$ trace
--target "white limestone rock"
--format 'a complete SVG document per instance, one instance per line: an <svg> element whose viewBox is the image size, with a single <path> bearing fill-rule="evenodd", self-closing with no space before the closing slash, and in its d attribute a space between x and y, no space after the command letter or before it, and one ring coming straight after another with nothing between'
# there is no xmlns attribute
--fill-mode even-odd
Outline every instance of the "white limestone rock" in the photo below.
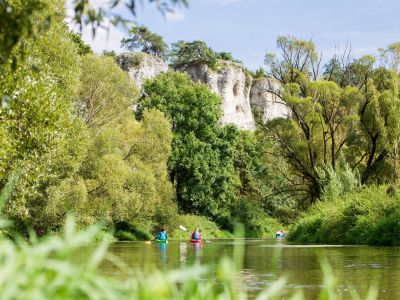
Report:
<svg viewBox="0 0 400 300"><path fill-rule="evenodd" d="M264 120L270 120L279 117L290 118L291 114L290 110L276 94L282 93L282 88L279 82L273 79L265 77L254 81L252 77L244 72L242 65L235 62L220 60L218 69L215 71L204 65L200 65L189 67L181 71L187 72L194 81L202 82L208 86L210 90L221 96L223 115L221 122L223 124L236 124L240 129L251 130L255 130L255 122L253 113L257 112L261 112ZM123 70L127 72L130 76L137 84L140 90L145 80L153 78L163 72L167 72L169 68L168 64L160 58L144 53L125 53L117 56L117 62Z"/></svg>
<svg viewBox="0 0 400 300"><path fill-rule="evenodd" d="M145 80L153 78L163 72L168 72L169 68L168 64L162 59L158 57L147 54L142 52L138 53L126 53L120 54L117 58L117 62L122 69L127 72L130 76L137 84L139 88L141 88Z"/></svg>
<svg viewBox="0 0 400 300"><path fill-rule="evenodd" d="M271 120L275 118L291 118L291 111L290 109L279 96L283 93L283 88L281 84L276 80L272 78L264 77L260 79L254 80L250 93L250 101L251 107L254 113L261 113L263 117L264 121Z"/></svg>
<svg viewBox="0 0 400 300"><path fill-rule="evenodd" d="M216 72L205 65L194 66L186 68L184 71L188 73L194 81L204 82L211 90L221 96L222 100L222 107L223 113L222 124L236 124L240 129L255 130L255 124L250 105L249 96L251 84L251 76L245 74L241 65L233 62L225 61L220 61L220 66Z"/></svg>

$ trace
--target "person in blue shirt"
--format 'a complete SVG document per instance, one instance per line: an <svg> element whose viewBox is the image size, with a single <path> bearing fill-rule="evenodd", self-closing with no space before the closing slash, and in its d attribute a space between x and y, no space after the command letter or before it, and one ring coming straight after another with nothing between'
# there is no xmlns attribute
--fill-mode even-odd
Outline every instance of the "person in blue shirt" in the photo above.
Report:
<svg viewBox="0 0 400 300"><path fill-rule="evenodd" d="M168 239L168 235L166 231L164 225L161 230L158 234L156 238L155 239L155 240L166 241Z"/></svg>
<svg viewBox="0 0 400 300"><path fill-rule="evenodd" d="M199 227L195 227L195 229L192 234L191 238L193 239L191 240L201 240L202 238L202 236L198 228Z"/></svg>

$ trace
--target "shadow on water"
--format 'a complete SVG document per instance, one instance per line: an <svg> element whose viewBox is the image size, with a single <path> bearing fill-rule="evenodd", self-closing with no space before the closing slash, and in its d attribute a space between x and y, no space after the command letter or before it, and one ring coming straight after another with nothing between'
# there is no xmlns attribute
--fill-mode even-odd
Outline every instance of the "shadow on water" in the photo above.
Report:
<svg viewBox="0 0 400 300"><path fill-rule="evenodd" d="M338 283L337 292L345 299L350 296L349 291L353 287L362 297L366 293L371 284L378 283L380 298L387 299L400 299L400 248L382 248L362 246L324 245L300 245L290 244L283 241L252 239L241 240L214 240L210 243L204 244L191 244L183 241L177 242L171 241L167 244L154 244L148 245L142 242L120 242L111 245L110 251L124 262L131 268L139 268L145 273L155 269L166 271L178 268L184 268L196 264L213 264L225 256L230 257L240 269L239 275L244 283L244 287L252 295L263 289L284 274L287 279L287 289L294 289L303 288L306 298L315 298L318 294L323 283L323 276L320 264L321 257L327 258L331 266ZM110 264L104 264L103 269L105 273L115 276L126 276ZM235 247L239 244L243 245L243 251L235 254Z"/></svg>

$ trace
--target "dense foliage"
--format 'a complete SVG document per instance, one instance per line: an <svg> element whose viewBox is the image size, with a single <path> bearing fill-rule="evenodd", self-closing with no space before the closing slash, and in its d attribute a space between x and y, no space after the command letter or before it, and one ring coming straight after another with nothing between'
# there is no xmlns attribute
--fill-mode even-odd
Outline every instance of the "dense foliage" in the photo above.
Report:
<svg viewBox="0 0 400 300"><path fill-rule="evenodd" d="M156 79L144 83L144 96L139 103L137 112L140 117L145 108L155 108L164 112L170 121L174 136L172 144L172 153L168 164L171 179L176 187L178 203L183 211L190 213L198 213L215 218L221 222L227 222L229 218L230 207L235 199L235 188L238 183L234 173L233 161L237 130L231 126L223 127L218 123L221 117L220 98L209 90L205 85L192 82L186 74L174 72L160 74Z"/></svg>
<svg viewBox="0 0 400 300"><path fill-rule="evenodd" d="M177 69L184 69L190 67L201 65L205 65L209 67L214 70L218 68L218 60L223 60L235 62L241 64L241 61L235 60L230 52L216 52L203 41L197 40L192 42L180 41L172 44L172 48L169 54L170 61L172 66Z"/></svg>
<svg viewBox="0 0 400 300"><path fill-rule="evenodd" d="M64 0L9 0L0 2L0 142L0 295L1 299L32 298L67 299L246 299L247 295L236 278L234 265L225 259L214 269L197 267L164 274L158 273L145 277L138 273L124 281L116 281L99 274L99 265L105 258L107 247L104 237L111 234L120 239L150 239L153 231L161 224L173 229L180 225L202 227L205 237L231 237L230 233L219 228L232 229L235 223L244 223L247 236L271 236L280 225L275 218L290 224L301 214L290 235L291 239L302 242L398 245L400 238L400 197L397 189L400 136L400 43L395 43L380 51L379 59L368 55L352 60L348 52L335 56L321 69L321 59L313 43L292 37L277 38L281 56L266 54L267 71L257 70L254 78L273 77L283 85L280 91L270 91L291 109L292 115L290 119L260 120L257 132L240 131L233 125L221 126L221 99L204 85L192 82L187 75L177 72L168 72L146 82L141 96L134 82L116 64L115 53L109 52L99 58L81 39L80 35L69 31L65 23ZM180 42L173 45L170 58L173 68L182 69L203 64L215 70L220 59L236 62L229 52L215 52L202 41ZM78 24L91 24L94 33L107 19L114 25L127 22L125 18L111 12L121 3L126 3L133 14L136 10L138 0L114 0L107 9L91 7L94 1L76 0L72 19ZM141 26L136 26L122 43L128 50L137 49L162 58L168 53L162 37ZM282 278L260 294L259 299L290 296L282 290L286 281ZM335 298L333 280L328 265L324 265L326 289L321 293L321 299ZM102 241L92 254L81 262L75 254L97 239ZM151 1L165 13L173 5L188 4L186 0ZM186 238L182 232L174 232L171 237ZM376 290L370 289L369 298L376 298ZM34 232L48 235L39 240ZM76 232L74 224L87 229ZM76 223L66 218L69 214L74 215ZM301 300L301 293L292 297ZM63 237L58 236L65 227Z"/></svg>
<svg viewBox="0 0 400 300"><path fill-rule="evenodd" d="M0 79L1 106L0 115L1 122L0 129L0 134L3 138L0 148L0 186L4 186L7 179L18 166L21 170L19 183L7 208L8 213L22 221L34 222L42 212L47 199L46 188L59 181L70 169L75 167L73 160L79 154L80 148L72 146L76 137L75 132L80 130L81 122L74 122L72 111L73 102L78 92L78 75L80 71L80 63L75 45L70 39L61 15L54 13L63 4L58 1L49 1L42 14L35 15L35 20L40 20L44 22L44 16L52 14L54 21L51 26L46 32L35 39L26 40L25 44L29 48L29 52L19 48L15 48L12 56L3 64L4 72Z"/></svg>
<svg viewBox="0 0 400 300"><path fill-rule="evenodd" d="M269 54L265 57L269 74L283 83L284 91L276 95L292 110L292 119L276 119L261 125L265 134L276 143L276 153L280 155L290 169L285 183L276 188L276 192L297 198L300 206L304 209L321 197L324 185L330 175L330 170L338 170L347 164L353 172L360 174L362 184L391 182L397 178L397 168L399 137L399 108L400 104L399 85L399 76L392 67L396 56L396 46L390 46L382 52L387 64L376 65L375 57L366 56L353 60L335 57L329 62L321 73L319 59L314 44L291 37L282 37L277 40L282 53L281 57Z"/></svg>
<svg viewBox="0 0 400 300"><path fill-rule="evenodd" d="M59 229L66 214L73 211L80 226L101 222L110 231L116 230L118 236L145 237L161 223L176 227L178 213L202 215L226 229L232 229L235 222L244 222L248 236L269 236L279 225L272 217L289 224L320 200L335 199L365 186L396 182L398 178L398 162L400 139L400 96L399 87L400 47L397 42L379 51L379 57L365 56L352 60L348 51L333 57L324 67L314 43L289 36L279 37L277 43L282 54L266 54L266 70L244 71L256 78L272 77L281 83L282 89L268 91L291 110L291 119L258 120L258 129L254 132L241 131L234 126L221 124L221 99L202 84L193 82L183 73L169 71L145 82L140 96L134 82L117 66L115 53L105 53L101 57L94 55L78 34L69 31L63 19L63 1L36 0L23 5L18 1L9 1L1 6L0 14L6 19L6 30L1 32L0 121L0 188L4 187L9 177L17 170L20 174L18 183L5 209L6 214L16 222L23 233L33 227L39 234ZM162 37L149 31L145 26L135 26L122 44L129 50L137 49L161 57L169 56L172 67L183 70L201 64L217 70L223 60L235 62L230 52L216 52L201 41L174 43L170 54ZM90 3L77 1L75 11L78 23L88 17L89 23L94 22L102 13L89 8Z"/></svg>
<svg viewBox="0 0 400 300"><path fill-rule="evenodd" d="M392 246L400 244L400 225L399 221L400 215L400 203L399 194L396 188L391 186L383 185L381 186L370 186L366 188L343 194L339 197L326 197L324 201L318 203L311 208L291 229L289 239L297 242L320 243L363 244Z"/></svg>
<svg viewBox="0 0 400 300"><path fill-rule="evenodd" d="M79 224L86 225L101 222L111 229L120 222L135 222L144 225L147 231L160 222L167 224L176 213L174 190L169 180L166 166L170 153L172 135L168 122L160 111L144 110L142 122L137 122L131 109L138 97L137 88L126 73L122 71L110 57L99 58L91 54L78 35L69 32L59 12L64 2L48 1L40 14L36 15L38 20L52 14L54 20L46 32L25 42L29 48L29 53L16 47L13 53L17 60L10 56L3 66L5 73L0 77L2 98L0 134L2 142L0 146L0 187L4 186L7 180L17 168L20 173L18 184L13 192L5 209L7 215L15 221L22 232L32 227L41 234L49 230L57 230L62 224L65 214L73 212ZM166 206L161 213L160 205Z"/></svg>

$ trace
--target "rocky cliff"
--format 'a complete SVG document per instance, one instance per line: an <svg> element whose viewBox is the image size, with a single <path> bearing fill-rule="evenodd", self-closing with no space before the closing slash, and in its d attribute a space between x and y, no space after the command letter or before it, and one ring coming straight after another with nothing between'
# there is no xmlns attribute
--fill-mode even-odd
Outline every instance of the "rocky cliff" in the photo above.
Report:
<svg viewBox="0 0 400 300"><path fill-rule="evenodd" d="M252 78L244 73L241 66L235 63L223 61L221 61L221 65L216 72L204 65L191 67L184 70L191 76L192 80L203 82L214 92L220 95L222 99L223 118L221 120L223 124L235 124L240 128L250 130L255 130L255 124L251 109L249 98Z"/></svg>
<svg viewBox="0 0 400 300"><path fill-rule="evenodd" d="M127 72L130 76L137 84L140 89L146 79L152 78L156 77L160 73L168 71L169 68L167 63L161 58L144 53L125 53L117 56L117 62L122 69Z"/></svg>
<svg viewBox="0 0 400 300"><path fill-rule="evenodd" d="M272 78L263 77L263 78L258 79L253 82L250 94L250 103L253 113L261 113L264 120L269 120L280 117L289 118L291 117L291 110L285 104L279 96L283 93L282 85L276 80Z"/></svg>
<svg viewBox="0 0 400 300"><path fill-rule="evenodd" d="M219 66L216 70L211 70L207 65L202 65L189 67L183 70L189 74L192 80L202 82L208 86L212 91L220 95L222 99L222 103L223 117L221 121L224 124L236 124L240 129L255 130L254 112L261 112L265 120L280 117L288 118L291 114L287 106L281 101L277 95L283 91L279 83L269 78L264 78L253 80L251 76L245 73L242 66L237 63L229 61L220 61ZM130 74L132 79L136 81L140 88L145 79L152 78L163 72L167 72L169 68L166 62L159 58L143 53L126 53L118 56L117 61L121 68Z"/></svg>

